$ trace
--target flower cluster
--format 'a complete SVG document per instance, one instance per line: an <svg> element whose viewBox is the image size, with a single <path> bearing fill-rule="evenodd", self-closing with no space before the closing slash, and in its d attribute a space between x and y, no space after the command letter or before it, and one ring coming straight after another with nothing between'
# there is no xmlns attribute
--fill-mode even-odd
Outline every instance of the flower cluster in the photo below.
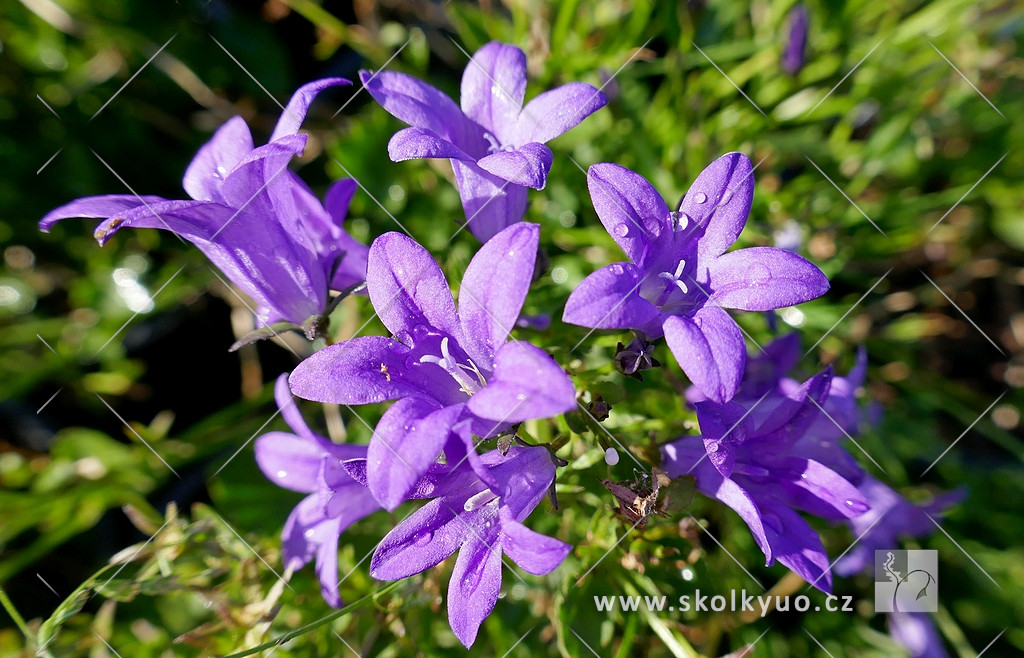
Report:
<svg viewBox="0 0 1024 658"><path fill-rule="evenodd" d="M523 524L555 484L559 447L527 443L520 424L574 412L580 396L569 374L546 351L512 335L516 327L543 326L551 320L520 317L536 273L542 226L525 222L528 188L543 189L554 157L545 143L577 125L608 102L597 88L574 82L541 94L525 105L526 55L514 46L490 42L474 55L462 77L461 106L427 83L393 71L360 73L363 85L385 110L410 125L392 136L390 159L441 158L450 160L470 231L482 242L462 276L456 299L440 266L426 249L404 233L384 233L367 247L356 242L341 228L356 182L336 181L322 203L288 166L307 141L297 130L318 91L348 82L337 77L307 84L295 93L266 145L256 147L242 118L229 120L196 155L183 178L191 202L123 195L83 198L50 212L40 223L43 230L68 217L105 218L95 233L101 244L123 226L167 229L194 244L255 302L258 324L287 323L312 339L325 337L332 290L344 294L363 287L388 336L360 336L321 347L276 381L274 397L292 433L269 432L255 442L256 461L267 478L284 488L308 494L287 519L281 539L288 573L314 560L325 601L339 606L338 539L349 526L379 509L391 511L410 501L427 501L382 538L370 561L370 574L381 580L403 579L430 569L458 552L448 589L448 619L457 638L469 648L499 598L503 554L531 574L544 575L560 566L572 547ZM748 220L754 192L753 165L743 153L727 153L702 171L674 211L644 177L614 163L595 164L586 174L591 200L600 221L628 259L592 272L566 299L563 322L600 330L633 330L633 337L612 358L617 372L643 381L640 372L664 366L652 355L660 337L692 384L685 397L695 411L701 432L662 445L662 462L638 518L656 508L660 478L694 477L698 490L738 512L770 565L777 560L823 591L832 590L830 561L819 536L799 512L848 524L867 538L839 563L842 575L861 570L872 546L891 545L899 532L922 534L921 511L869 476L845 450L845 440L866 421L855 398L866 377L866 352L844 378L828 369L800 383L787 375L801 356L796 334L779 338L748 360L743 332L726 309L766 312L812 300L829 290L828 280L818 267L788 249L751 247L730 251ZM350 406L389 403L366 445L337 444L309 429L292 397ZM929 509L937 512L953 501L944 497ZM498 438L497 448L480 451L482 443ZM639 492L610 483L624 495Z"/></svg>

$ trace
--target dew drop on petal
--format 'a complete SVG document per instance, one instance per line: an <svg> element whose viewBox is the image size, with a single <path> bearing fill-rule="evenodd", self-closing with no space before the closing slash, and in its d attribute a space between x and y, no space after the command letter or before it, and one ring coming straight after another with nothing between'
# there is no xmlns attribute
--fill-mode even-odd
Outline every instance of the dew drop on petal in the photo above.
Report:
<svg viewBox="0 0 1024 658"><path fill-rule="evenodd" d="M849 499L844 501L847 506L856 514L862 514L870 509L870 506L863 502L859 501L849 500Z"/></svg>
<svg viewBox="0 0 1024 658"><path fill-rule="evenodd" d="M750 266L745 277L749 286L760 286L771 280L771 272L764 264L756 263Z"/></svg>
<svg viewBox="0 0 1024 658"><path fill-rule="evenodd" d="M619 462L620 458L618 452L613 448L609 447L605 452L604 459L607 464L611 466L615 465Z"/></svg>
<svg viewBox="0 0 1024 658"><path fill-rule="evenodd" d="M520 393L516 395L517 399L517 400L522 401L526 399L526 395L524 393Z"/></svg>
<svg viewBox="0 0 1024 658"><path fill-rule="evenodd" d="M710 453L714 453L718 451L719 447L718 443L712 443L707 446L707 451Z"/></svg>
<svg viewBox="0 0 1024 658"><path fill-rule="evenodd" d="M732 200L733 194L731 190L726 190L723 194L719 203L720 206L728 203Z"/></svg>
<svg viewBox="0 0 1024 658"><path fill-rule="evenodd" d="M698 204L702 204L705 203L707 199L707 195L702 192L697 192L694 197L694 201Z"/></svg>
<svg viewBox="0 0 1024 658"><path fill-rule="evenodd" d="M614 229L614 233L620 237L626 237L629 232L629 227L625 223L617 225Z"/></svg>
<svg viewBox="0 0 1024 658"><path fill-rule="evenodd" d="M678 232L686 229L691 219L685 212L677 211L672 211L669 215L673 231Z"/></svg>
<svg viewBox="0 0 1024 658"><path fill-rule="evenodd" d="M413 543L418 546L425 546L431 541L432 537L432 533L429 531L425 531L416 535L414 539Z"/></svg>
<svg viewBox="0 0 1024 658"><path fill-rule="evenodd" d="M278 470L277 472L277 476L279 479L283 479L287 477L288 473L284 470Z"/></svg>
<svg viewBox="0 0 1024 658"><path fill-rule="evenodd" d="M610 273L614 275L619 275L623 274L624 270L623 266L619 263L614 263L609 268Z"/></svg>

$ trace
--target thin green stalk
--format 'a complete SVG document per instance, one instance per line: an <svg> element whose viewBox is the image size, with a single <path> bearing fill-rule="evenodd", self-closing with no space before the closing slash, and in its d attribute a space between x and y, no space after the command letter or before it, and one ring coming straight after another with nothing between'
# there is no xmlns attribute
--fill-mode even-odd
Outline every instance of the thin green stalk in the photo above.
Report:
<svg viewBox="0 0 1024 658"><path fill-rule="evenodd" d="M375 592L370 593L346 606L316 621L277 637L254 647L223 657L226 658L239 658L275 648L288 641L333 621L371 602L382 595L397 587L403 581L396 581Z"/></svg>
<svg viewBox="0 0 1024 658"><path fill-rule="evenodd" d="M34 640L26 623L2 587L0 587L0 603L8 613L21 631L30 642Z"/></svg>

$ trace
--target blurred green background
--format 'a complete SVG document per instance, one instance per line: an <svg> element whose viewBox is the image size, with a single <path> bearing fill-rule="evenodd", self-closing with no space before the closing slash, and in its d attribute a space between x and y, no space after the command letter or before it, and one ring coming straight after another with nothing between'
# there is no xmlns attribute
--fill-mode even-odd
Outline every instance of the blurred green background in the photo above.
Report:
<svg viewBox="0 0 1024 658"><path fill-rule="evenodd" d="M790 76L780 68L790 2L464 2L268 0L264 2L23 0L7 2L0 17L0 244L0 582L30 632L55 655L224 655L301 628L328 615L311 567L280 583L279 528L299 498L268 483L254 465L250 437L282 427L266 384L297 362L289 351L267 341L230 354L226 348L246 330L247 310L196 250L155 231L122 232L102 250L92 240L92 223L68 221L41 235L35 224L47 211L82 195L135 192L181 198L180 178L196 149L229 117L241 113L264 141L292 90L310 79L384 67L427 79L456 98L466 55L493 39L525 49L531 76L527 97L568 80L603 85L610 105L552 144L556 157L546 190L532 194L527 219L540 223L549 267L532 291L525 312L552 314L551 329L521 332L571 371L586 401L599 393L614 406L604 426L645 462L657 444L695 430L681 397L683 376L663 347L656 355L668 365L639 383L615 374L608 362L623 333L587 331L557 323L568 292L589 272L622 257L592 211L581 166L612 160L646 175L672 203L709 161L729 150L743 151L758 165L754 209L740 245L769 244L788 235L833 281L828 296L780 314L779 330L797 329L812 352L799 365L805 375L831 362L845 373L862 343L871 357L865 398L882 403L883 422L857 440L884 470L851 448L866 470L915 500L961 485L971 493L933 536L907 544L939 550L941 608L935 619L950 655L974 656L1006 629L986 655L1005 656L1024 651L1021 390L1024 378L1023 6L1002 2L808 2L810 28L804 69ZM469 655L723 655L756 641L752 656L899 656L871 602L870 577L837 580L836 593L857 598L856 613L788 612L749 622L734 615L597 613L594 595L691 593L756 587L725 549L765 584L792 587L783 567L766 568L749 532L733 512L699 497L689 510L723 545L689 525L690 515L658 518L630 535L598 479L632 480L633 459L605 466L601 433L572 434L561 420L526 427L539 440L566 439L557 513L545 501L529 525L577 546L564 565L545 579L504 573L503 595ZM366 243L401 221L438 259L455 284L478 244L465 230L448 244L462 213L447 162L387 160L386 141L401 126L356 87L323 93L304 127L313 134L299 172L319 192L334 178L352 175L367 189L353 200L349 230ZM327 624L304 630L275 655L449 655L463 651L448 628L443 603L450 563L379 594L362 558L409 508L360 522L341 541L342 597L361 605ZM307 406L311 424L364 443L370 431L348 413ZM364 300L351 299L335 313L332 328L347 339L373 312ZM0 655L32 655L33 649L11 619L2 614ZM847 530L819 524L829 555L838 556L854 539ZM739 321L762 345L774 333L764 315L746 314ZM359 409L371 426L382 409ZM929 464L960 439L923 478Z"/></svg>

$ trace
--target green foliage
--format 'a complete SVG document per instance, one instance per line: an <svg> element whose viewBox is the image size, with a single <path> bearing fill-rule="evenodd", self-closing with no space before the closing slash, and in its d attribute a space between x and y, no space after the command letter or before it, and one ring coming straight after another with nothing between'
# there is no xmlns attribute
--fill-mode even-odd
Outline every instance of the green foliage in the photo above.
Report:
<svg viewBox="0 0 1024 658"><path fill-rule="evenodd" d="M196 252L155 231L124 232L101 250L86 225L66 222L42 236L34 224L47 210L78 196L135 191L179 198L181 174L195 150L226 118L239 113L265 138L283 101L297 85L317 76L385 66L429 80L455 97L466 55L493 38L515 43L530 57L528 98L555 84L579 79L605 88L610 105L552 144L556 158L545 190L532 194L527 220L539 223L549 266L531 291L524 313L554 317L550 329L517 331L547 350L572 374L585 407L599 397L612 406L606 421L576 412L551 422L526 422L521 437L554 445L567 464L557 479L558 509L545 502L527 524L576 546L561 568L544 578L506 569L499 607L481 628L475 652L490 655L714 656L755 643L754 656L818 655L885 656L898 652L871 606L871 577L837 580L836 593L856 598L854 613L824 612L824 597L776 566L766 568L748 530L733 512L694 493L691 481L672 483L669 506L635 531L602 481L630 482L657 465L658 445L696 430L680 369L662 345L655 356L665 364L637 381L615 371L610 360L626 333L588 331L558 323L566 297L585 275L622 257L589 205L584 170L594 162L615 161L648 177L671 203L707 163L725 151L742 150L758 164L754 207L741 245L766 244L795 221L806 254L833 282L828 296L780 314L780 327L799 330L810 353L798 364L806 375L829 363L848 370L857 344L867 345L871 365L865 395L886 409L882 422L850 450L867 470L916 500L962 484L971 495L921 547L940 550L939 630L954 655L974 655L1008 627L991 652L1024 649L1020 486L1022 465L1024 224L1020 216L1024 74L1019 57L1024 11L1010 2L807 2L811 19L807 65L794 77L778 67L789 2L452 2L417 17L398 7L336 17L317 0L267 2L259 12L237 3L63 2L12 5L0 23L0 115L11 127L0 134L0 157L9 167L0 181L0 363L5 435L0 438L0 597L15 624L0 631L2 655L316 655L445 656L464 652L447 626L444 603L451 562L396 585L371 580L365 556L413 505L372 516L345 534L338 560L344 609L333 611L322 601L313 568L283 573L278 534L297 497L266 482L254 464L250 438L285 426L274 414L269 382L296 362L286 350L267 341L226 353L241 334L231 323L245 309ZM348 96L327 97L310 117L311 142L300 172L319 191L334 177L354 176L364 188L352 203L350 231L363 242L401 225L431 250L456 285L478 243L457 225L463 214L447 162L387 160L387 141L400 125L361 93L332 120ZM772 613L764 620L733 614L598 612L594 596L666 596L762 588L775 593L806 593L823 611ZM336 438L365 444L382 408L328 409L302 404L308 419ZM385 332L366 300L353 296L331 314L334 339ZM830 554L838 557L855 539L847 530L818 524ZM737 318L760 345L774 336L763 314ZM42 572L71 574L55 597L36 580ZM187 518L165 503L178 495L194 501ZM132 281L153 303L132 307ZM602 460L609 446L622 453L615 467Z"/></svg>

